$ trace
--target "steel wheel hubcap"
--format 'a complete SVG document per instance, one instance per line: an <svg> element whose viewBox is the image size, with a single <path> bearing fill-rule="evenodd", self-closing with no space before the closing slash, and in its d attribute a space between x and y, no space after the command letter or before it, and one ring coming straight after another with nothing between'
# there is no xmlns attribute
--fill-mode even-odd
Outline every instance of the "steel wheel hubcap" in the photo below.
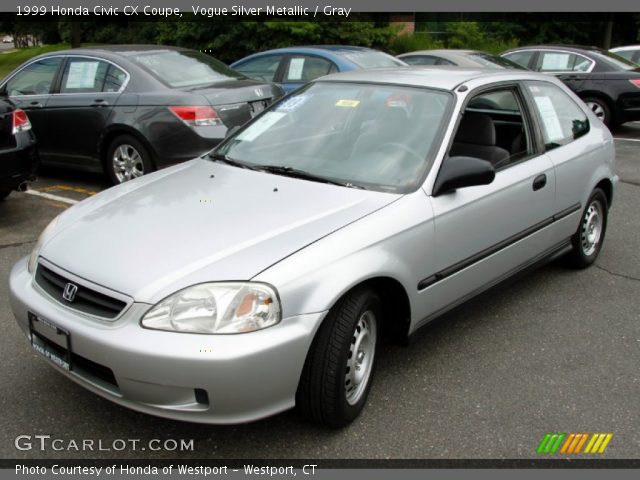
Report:
<svg viewBox="0 0 640 480"><path fill-rule="evenodd" d="M377 334L375 316L372 312L368 310L361 315L354 330L350 345L345 374L345 393L347 402L351 405L356 404L362 397L365 391L371 375L375 353L376 339Z"/></svg>
<svg viewBox="0 0 640 480"><path fill-rule="evenodd" d="M581 243L584 255L589 256L593 254L597 248L601 238L603 222L603 217L602 208L599 202L593 201L589 206L584 216L582 225L581 236Z"/></svg>
<svg viewBox="0 0 640 480"><path fill-rule="evenodd" d="M605 118L605 111L603 107L599 103L593 102L587 102L586 104L599 119L604 122Z"/></svg>
<svg viewBox="0 0 640 480"><path fill-rule="evenodd" d="M121 144L115 151L112 158L114 172L117 179L120 183L142 176L144 173L144 166L141 155L132 145L126 144Z"/></svg>

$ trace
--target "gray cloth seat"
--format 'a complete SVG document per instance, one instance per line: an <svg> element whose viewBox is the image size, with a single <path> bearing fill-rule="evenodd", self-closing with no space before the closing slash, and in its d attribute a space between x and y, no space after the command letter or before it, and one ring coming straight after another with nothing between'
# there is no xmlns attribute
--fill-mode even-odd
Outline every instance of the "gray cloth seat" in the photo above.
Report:
<svg viewBox="0 0 640 480"><path fill-rule="evenodd" d="M509 159L510 155L509 151L496 145L496 131L491 117L485 114L473 112L466 112L460 123L457 133L449 153L450 156L468 156L478 158L489 161L495 166L506 163Z"/></svg>

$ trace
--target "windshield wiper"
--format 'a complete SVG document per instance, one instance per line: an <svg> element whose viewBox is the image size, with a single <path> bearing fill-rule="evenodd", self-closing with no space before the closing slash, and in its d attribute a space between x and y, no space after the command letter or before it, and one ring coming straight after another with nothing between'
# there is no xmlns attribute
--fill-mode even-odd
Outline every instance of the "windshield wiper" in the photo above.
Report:
<svg viewBox="0 0 640 480"><path fill-rule="evenodd" d="M272 165L262 165L260 166L256 166L256 169L270 173L306 180L352 188L365 189L362 186L348 182L341 182L329 179L321 176L315 175L305 171L296 169L288 166Z"/></svg>
<svg viewBox="0 0 640 480"><path fill-rule="evenodd" d="M226 155L218 153L213 152L208 154L208 157L216 161L219 161L229 165L235 166L241 168L256 170L256 168L247 164L234 159Z"/></svg>

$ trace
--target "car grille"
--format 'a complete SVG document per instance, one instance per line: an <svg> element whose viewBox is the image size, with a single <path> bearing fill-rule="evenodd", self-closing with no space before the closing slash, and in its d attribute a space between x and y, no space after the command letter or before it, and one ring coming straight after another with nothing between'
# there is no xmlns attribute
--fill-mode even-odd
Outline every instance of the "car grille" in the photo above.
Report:
<svg viewBox="0 0 640 480"><path fill-rule="evenodd" d="M39 263L36 271L35 280L36 284L57 301L66 306L75 310L95 316L110 319L117 317L124 309L128 305L124 301L114 298L82 285L73 280L67 278ZM63 298L65 287L70 282L78 288L73 301L68 301Z"/></svg>

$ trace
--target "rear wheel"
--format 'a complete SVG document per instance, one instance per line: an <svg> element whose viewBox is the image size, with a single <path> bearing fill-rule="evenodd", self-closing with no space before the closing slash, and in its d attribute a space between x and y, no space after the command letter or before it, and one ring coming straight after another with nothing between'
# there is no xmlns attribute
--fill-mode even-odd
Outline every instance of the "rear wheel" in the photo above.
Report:
<svg viewBox="0 0 640 480"><path fill-rule="evenodd" d="M345 426L357 417L365 405L372 382L382 316L380 301L377 295L369 289L363 288L349 293L331 310L317 334L306 361L297 394L297 405L303 414L315 422L334 428Z"/></svg>
<svg viewBox="0 0 640 480"><path fill-rule="evenodd" d="M613 125L614 123L610 107L606 101L597 97L588 97L584 99L585 103L598 118L608 127Z"/></svg>
<svg viewBox="0 0 640 480"><path fill-rule="evenodd" d="M577 268L585 268L594 263L599 254L603 244L606 231L608 210L608 204L606 196L601 189L596 188L593 192L582 215L580 224L576 232L572 238L573 249L568 258L571 264Z"/></svg>
<svg viewBox="0 0 640 480"><path fill-rule="evenodd" d="M105 164L106 172L113 184L119 184L139 177L154 170L153 164L150 156L147 150L140 141L130 135L120 135L113 140L108 149Z"/></svg>

